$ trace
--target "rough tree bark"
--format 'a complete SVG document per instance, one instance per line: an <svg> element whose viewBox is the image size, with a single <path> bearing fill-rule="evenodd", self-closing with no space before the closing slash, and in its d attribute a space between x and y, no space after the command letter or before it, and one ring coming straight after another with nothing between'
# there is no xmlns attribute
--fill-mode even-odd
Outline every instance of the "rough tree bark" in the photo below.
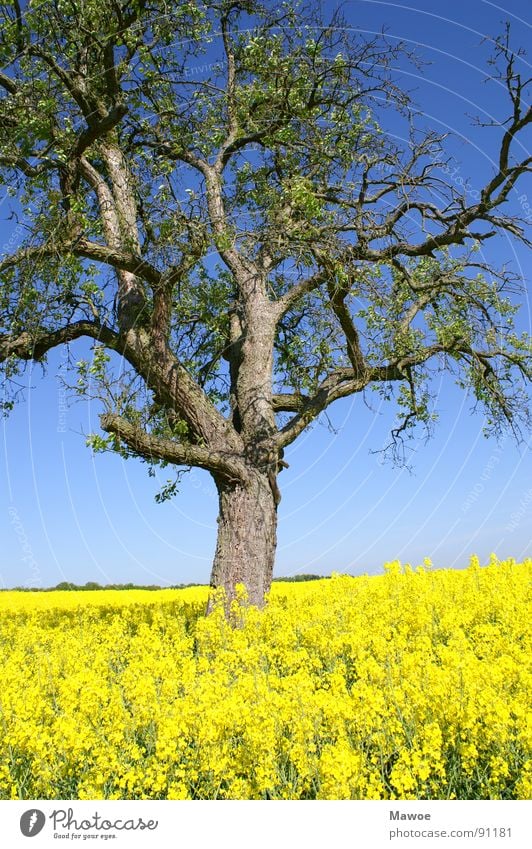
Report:
<svg viewBox="0 0 532 849"><path fill-rule="evenodd" d="M277 499L267 474L254 472L247 483L234 485L218 481L219 507L217 543L210 584L215 588L223 587L229 600L233 598L237 584L245 584L248 600L255 605L263 605L265 594L269 591L272 579L277 539Z"/></svg>

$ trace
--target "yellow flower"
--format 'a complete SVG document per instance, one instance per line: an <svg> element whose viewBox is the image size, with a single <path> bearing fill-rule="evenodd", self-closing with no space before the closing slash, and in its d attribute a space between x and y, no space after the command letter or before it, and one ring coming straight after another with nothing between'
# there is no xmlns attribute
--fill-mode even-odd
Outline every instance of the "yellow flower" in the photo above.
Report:
<svg viewBox="0 0 532 849"><path fill-rule="evenodd" d="M532 562L499 561L493 556L485 567L475 557L464 571L435 570L427 559L417 570L393 560L381 576L342 577L307 583L275 583L264 611L247 607L244 590L233 606L229 624L226 620L221 596L211 617L203 617L209 589L30 593L0 592L0 645L4 662L0 670L0 799L102 799L305 799L528 798L532 790L532 722L527 698L532 685L529 587Z"/></svg>

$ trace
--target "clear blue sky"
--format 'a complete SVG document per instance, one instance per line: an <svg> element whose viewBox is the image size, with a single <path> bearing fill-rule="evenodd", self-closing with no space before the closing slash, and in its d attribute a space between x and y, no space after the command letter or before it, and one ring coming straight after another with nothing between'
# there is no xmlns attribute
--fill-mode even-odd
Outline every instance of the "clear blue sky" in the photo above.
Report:
<svg viewBox="0 0 532 849"><path fill-rule="evenodd" d="M358 397L336 403L329 418L337 433L329 432L326 422L316 425L286 452L290 468L282 472L277 574L381 571L384 561L396 558L415 563L430 556L438 567L466 565L471 552L485 560L493 550L501 557L531 557L532 479L529 447L484 439L482 414L471 415L471 402L453 384L449 377L436 384L440 419L431 442L418 444L411 460L412 472L396 469L371 452L383 446L394 420L394 409L375 397L373 411ZM31 388L26 399L0 427L0 586L26 585L49 586L64 580L166 584L208 580L215 542L217 499L208 474L195 470L183 482L177 498L158 506L153 497L167 477L163 470L159 482L149 478L142 463L106 455L92 456L81 434L97 430L97 408L85 402L66 409L55 374L62 355L58 350L50 358L48 374L44 379L38 366L29 377ZM432 63L419 72L402 75L424 112L426 125L458 134L450 149L463 164L450 178L456 182L467 179L474 191L491 175L499 131L474 127L470 115L501 118L507 107L496 86L484 84L489 47L480 38L501 32L503 20L512 20L515 42L531 44L532 9L528 0L516 0L500 5L482 0L426 0L407 4L354 0L343 5L346 17L356 26L373 33L386 24L390 36L404 39ZM519 327L530 330L532 274L526 250L503 238L485 247L485 259L496 264L508 263L525 278L528 294L523 296ZM0 245L9 239L11 223L4 221L7 205L0 201ZM518 213L523 193L532 199L531 179L510 200ZM85 347L80 343L73 355L79 359Z"/></svg>

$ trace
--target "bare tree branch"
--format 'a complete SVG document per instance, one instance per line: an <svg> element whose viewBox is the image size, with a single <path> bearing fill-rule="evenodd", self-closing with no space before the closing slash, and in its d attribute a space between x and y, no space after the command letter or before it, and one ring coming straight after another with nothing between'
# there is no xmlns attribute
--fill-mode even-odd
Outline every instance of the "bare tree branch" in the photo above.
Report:
<svg viewBox="0 0 532 849"><path fill-rule="evenodd" d="M248 474L245 464L236 456L209 450L199 445L187 444L153 435L144 431L131 423L121 416L113 413L105 413L100 416L101 427L105 432L114 434L121 440L136 454L144 457L149 460L154 459L163 460L177 465L194 466L206 469L233 483L246 481Z"/></svg>
<svg viewBox="0 0 532 849"><path fill-rule="evenodd" d="M10 334L0 335L0 363L11 356L26 360L40 360L50 350L63 344L71 342L82 337L88 337L98 341L114 350L120 351L122 346L119 336L110 328L99 323L80 320L55 330L40 329L22 332L14 336Z"/></svg>

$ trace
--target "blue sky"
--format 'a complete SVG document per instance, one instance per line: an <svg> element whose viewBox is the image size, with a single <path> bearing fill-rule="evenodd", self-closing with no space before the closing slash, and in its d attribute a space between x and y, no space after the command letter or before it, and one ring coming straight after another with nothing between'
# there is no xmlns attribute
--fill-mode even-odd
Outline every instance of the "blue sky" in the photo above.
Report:
<svg viewBox="0 0 532 849"><path fill-rule="evenodd" d="M291 467L280 475L282 494L276 574L381 571L383 562L397 558L417 564L430 556L437 567L464 566L473 552L485 560L493 550L501 557L531 557L532 481L529 447L483 438L483 415L471 413L471 401L445 376L434 385L440 419L430 442L419 442L411 457L412 472L394 467L373 452L386 444L395 410L375 396L370 410L360 396L339 402L329 410L333 433L324 420L301 437L285 454ZM91 456L82 434L97 430L97 408L84 401L68 408L55 374L64 354L57 350L50 358L47 377L42 378L40 366L27 375L31 387L26 399L0 427L0 586L26 585L49 586L64 580L166 584L208 580L215 543L217 499L208 474L196 470L184 478L178 497L164 504L155 504L154 496L167 477L164 470L156 481L147 476L144 464L108 455ZM482 0L396 3L357 0L343 4L348 21L369 33L387 26L390 38L403 38L433 64L402 75L423 112L425 125L457 133L449 148L461 163L449 178L457 183L467 180L474 191L491 175L499 132L495 129L474 127L471 116L506 118L507 105L498 86L484 84L489 46L480 40L501 31L503 20L512 20L515 43L531 43L532 10L525 0L500 5ZM496 264L508 263L526 278L519 327L530 330L531 262L524 249L504 238L485 246L485 259ZM532 180L515 191L510 203L516 213L532 198ZM12 226L4 220L7 206L0 201L0 244L9 241ZM85 349L82 342L73 351L77 360Z"/></svg>

